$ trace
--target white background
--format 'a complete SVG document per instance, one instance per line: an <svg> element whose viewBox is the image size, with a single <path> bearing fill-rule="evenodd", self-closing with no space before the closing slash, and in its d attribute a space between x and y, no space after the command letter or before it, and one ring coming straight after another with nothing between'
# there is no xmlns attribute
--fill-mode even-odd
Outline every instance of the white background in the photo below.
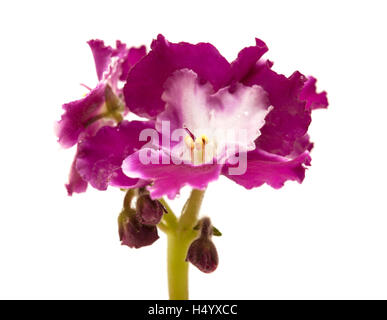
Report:
<svg viewBox="0 0 387 320"><path fill-rule="evenodd" d="M289 75L295 70L318 77L318 88L329 92L330 109L315 111L310 132L315 145L312 164L302 185L290 181L280 190L263 187L248 191L224 178L210 185L203 206L203 214L210 215L215 224L224 234L215 240L220 256L219 268L208 276L191 267L191 299L292 299L387 298L386 121L386 9L383 1L173 1L106 1L3 1L0 5L1 158L0 213L0 298L72 298L167 299L166 262L166 240L164 236L151 247L136 250L121 246L118 239L116 220L124 193L114 188L102 193L91 189L84 194L67 197L64 187L74 150L62 150L56 142L52 124L61 117L61 104L81 97L85 90L79 84L96 85L94 62L86 41L92 38L100 38L112 45L117 38L131 45L148 44L161 32L171 41L211 42L231 61L242 47L254 44L254 36L263 39L271 49L265 56L274 61L276 71ZM184 190L173 208L181 208L189 190Z"/></svg>

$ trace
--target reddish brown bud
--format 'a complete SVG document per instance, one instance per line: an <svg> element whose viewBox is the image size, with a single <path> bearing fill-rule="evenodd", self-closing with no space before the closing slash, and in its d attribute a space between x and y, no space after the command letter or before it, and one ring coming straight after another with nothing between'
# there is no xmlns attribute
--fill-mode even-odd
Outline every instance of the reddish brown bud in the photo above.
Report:
<svg viewBox="0 0 387 320"><path fill-rule="evenodd" d="M210 273L216 270L219 261L217 252L216 248L211 239L202 238L200 237L193 242L190 246L188 252L186 260L190 262L194 265L200 270L205 273Z"/></svg>
<svg viewBox="0 0 387 320"><path fill-rule="evenodd" d="M138 219L142 224L149 225L153 226L158 224L161 220L164 213L164 208L161 203L157 200L152 200L149 195L145 194L139 197L136 204L136 214Z"/></svg>
<svg viewBox="0 0 387 320"><path fill-rule="evenodd" d="M119 234L120 240L122 245L126 245L132 248L138 248L150 245L152 244L159 238L156 226L149 226L141 224L137 219L134 211L123 210L120 215L118 219L119 230Z"/></svg>
<svg viewBox="0 0 387 320"><path fill-rule="evenodd" d="M213 232L213 228L211 222L209 218L205 217L200 222L200 234L199 238L192 242L188 250L186 261L190 262L203 272L208 273L215 271L218 265L219 260L217 251L215 246L211 239Z"/></svg>

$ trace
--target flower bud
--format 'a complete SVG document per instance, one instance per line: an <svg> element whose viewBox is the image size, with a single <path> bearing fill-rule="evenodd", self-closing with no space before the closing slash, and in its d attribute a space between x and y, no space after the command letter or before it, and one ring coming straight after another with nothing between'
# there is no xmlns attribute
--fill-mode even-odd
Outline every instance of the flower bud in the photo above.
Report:
<svg viewBox="0 0 387 320"><path fill-rule="evenodd" d="M205 273L210 273L216 270L219 260L217 251L215 246L211 239L213 229L209 218L203 218L200 223L201 230L199 238L192 242L188 250L186 261L190 262L194 265L200 270Z"/></svg>
<svg viewBox="0 0 387 320"><path fill-rule="evenodd" d="M136 215L138 220L143 224L151 226L157 225L161 220L164 213L164 208L161 203L157 200L152 200L149 195L143 194L137 199L136 206Z"/></svg>
<svg viewBox="0 0 387 320"><path fill-rule="evenodd" d="M120 240L122 245L126 245L132 248L138 248L150 245L152 244L159 238L156 226L150 226L144 225L137 220L136 214L134 210L123 210L119 216L118 220L119 230L119 234Z"/></svg>
<svg viewBox="0 0 387 320"><path fill-rule="evenodd" d="M205 273L210 273L216 270L219 261L217 251L215 246L212 241L208 238L203 238L201 237L192 242L189 248L186 260L190 262L194 265L200 270Z"/></svg>

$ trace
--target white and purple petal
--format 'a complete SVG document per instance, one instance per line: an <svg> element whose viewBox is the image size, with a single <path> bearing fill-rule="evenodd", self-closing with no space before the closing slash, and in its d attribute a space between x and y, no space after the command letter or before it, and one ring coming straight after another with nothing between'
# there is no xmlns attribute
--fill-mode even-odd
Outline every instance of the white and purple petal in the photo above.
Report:
<svg viewBox="0 0 387 320"><path fill-rule="evenodd" d="M218 160L226 154L227 145L242 151L251 150L255 148L254 140L260 135L260 128L264 125L266 116L270 110L266 93L261 87L257 86L248 87L241 84L235 84L232 91L227 87L221 89L215 93L210 83L202 84L196 74L192 71L184 69L175 72L165 83L165 90L162 97L166 104L165 111L159 114L156 121L156 128L160 133L164 123L169 123L171 131L186 128L196 137L206 136L207 142L217 146L213 156Z"/></svg>
<svg viewBox="0 0 387 320"><path fill-rule="evenodd" d="M228 62L218 51L214 46L208 43L199 43L195 45L183 42L177 43L169 43L161 34L153 42L151 46L151 51L135 65L129 73L126 84L124 88L125 101L130 110L138 115L153 118L164 109L164 104L161 98L163 91L164 82L169 78L174 71L185 68L190 69L197 73L200 78L210 83L216 91L230 82L231 74L231 68Z"/></svg>

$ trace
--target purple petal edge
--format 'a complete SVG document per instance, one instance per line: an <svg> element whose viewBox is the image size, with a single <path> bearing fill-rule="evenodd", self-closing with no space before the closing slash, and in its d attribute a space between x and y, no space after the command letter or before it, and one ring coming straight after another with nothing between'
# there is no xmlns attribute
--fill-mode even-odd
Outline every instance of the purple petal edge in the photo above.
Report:
<svg viewBox="0 0 387 320"><path fill-rule="evenodd" d="M157 158L160 164L143 164L140 158L139 152L134 153L125 159L122 166L123 172L130 177L144 179L154 181L148 188L152 199L158 199L165 195L167 195L169 199L174 199L178 195L181 188L187 185L191 187L203 190L207 187L208 183L218 179L222 166L213 164L196 166L185 164L180 164L178 165L173 163L167 164L162 164L163 155L165 156L164 152L160 150L148 149L144 149L143 152L150 152L156 160Z"/></svg>
<svg viewBox="0 0 387 320"><path fill-rule="evenodd" d="M230 165L224 165L222 173L223 175L248 189L260 186L265 183L276 189L283 187L284 183L289 180L292 180L301 183L305 176L305 166L310 166L311 162L311 158L308 151L302 153L293 159L289 159L271 154L257 149L247 153L247 171L242 175L231 175L227 172Z"/></svg>

